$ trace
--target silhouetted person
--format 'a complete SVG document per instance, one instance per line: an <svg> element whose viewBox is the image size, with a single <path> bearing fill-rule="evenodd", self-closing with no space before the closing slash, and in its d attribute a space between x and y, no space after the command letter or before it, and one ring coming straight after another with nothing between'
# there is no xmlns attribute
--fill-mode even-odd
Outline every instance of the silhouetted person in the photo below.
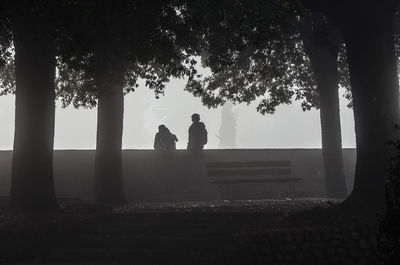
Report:
<svg viewBox="0 0 400 265"><path fill-rule="evenodd" d="M193 122L188 131L189 135L188 144L187 149L190 151L199 151L203 150L205 144L207 144L207 131L203 122L200 122L200 118L199 114L196 113L191 116Z"/></svg>
<svg viewBox="0 0 400 265"><path fill-rule="evenodd" d="M163 151L170 152L176 150L176 143L178 140L175 134L172 134L168 128L164 125L161 125L158 127L159 131L155 134L154 149L157 151Z"/></svg>

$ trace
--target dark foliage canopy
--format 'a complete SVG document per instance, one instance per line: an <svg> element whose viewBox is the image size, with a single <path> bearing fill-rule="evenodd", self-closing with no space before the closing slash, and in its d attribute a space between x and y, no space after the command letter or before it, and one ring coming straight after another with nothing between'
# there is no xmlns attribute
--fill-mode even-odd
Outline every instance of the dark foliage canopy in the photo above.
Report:
<svg viewBox="0 0 400 265"><path fill-rule="evenodd" d="M90 1L80 2L74 7L75 19L70 22L63 38L64 43L60 44L63 48L58 61L58 97L62 99L64 106L71 104L75 106L93 107L96 103L96 99L109 89L124 87L126 93L132 91L138 86L137 81L139 77L145 79L146 85L155 92L156 97L163 93L166 84L170 79L193 75L196 71L194 67L196 62L190 56L193 45L194 39L191 39L179 10L179 5L172 1L148 1ZM103 90L99 87L108 87Z"/></svg>
<svg viewBox="0 0 400 265"><path fill-rule="evenodd" d="M196 24L202 35L201 53L203 65L211 68L212 75L204 77L197 75L189 81L187 89L195 95L201 97L205 105L212 107L222 104L227 100L248 103L261 98L258 110L262 113L273 113L278 105L292 103L293 99L302 101L302 110L308 110L319 105L316 85L307 54L305 39L318 38L317 42L323 45L330 45L333 28L327 19L324 27L316 29L312 25L306 25L305 17L309 16L309 11L296 1L218 1L220 6L215 7L215 2L205 0L187 4L186 20L192 20L191 24ZM340 53L341 72L341 85L348 86L348 76L344 50Z"/></svg>
<svg viewBox="0 0 400 265"><path fill-rule="evenodd" d="M196 62L191 56L198 43L197 36L193 34L181 15L182 5L181 1L144 1L140 0L106 1L76 1L72 0L56 1L41 0L34 3L31 8L42 18L42 22L53 38L56 46L57 66L57 97L62 100L63 106L72 104L76 107L95 107L97 98L103 93L108 93L104 87L123 87L126 93L135 90L138 78L144 78L147 86L154 90L156 97L163 93L166 83L172 78L177 78L194 75ZM15 72L13 58L13 29L11 21L13 10L6 12L0 13L1 31L0 42L0 69L2 89L1 94L15 93ZM95 79L102 83L102 89Z"/></svg>

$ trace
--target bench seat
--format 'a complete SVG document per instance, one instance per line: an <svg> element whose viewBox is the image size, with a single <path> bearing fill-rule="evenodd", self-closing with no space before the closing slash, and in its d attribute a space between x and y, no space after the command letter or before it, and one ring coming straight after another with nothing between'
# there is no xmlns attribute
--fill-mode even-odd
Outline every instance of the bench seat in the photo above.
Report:
<svg viewBox="0 0 400 265"><path fill-rule="evenodd" d="M210 184L219 184L220 192L229 188L228 187L240 185L260 185L257 183L278 183L280 186L286 183L289 183L289 189L291 189L291 183L302 180L302 178L290 176L292 175L291 163L287 160L279 160L275 161L248 161L208 162L206 166ZM255 186L255 189L259 189L260 187Z"/></svg>

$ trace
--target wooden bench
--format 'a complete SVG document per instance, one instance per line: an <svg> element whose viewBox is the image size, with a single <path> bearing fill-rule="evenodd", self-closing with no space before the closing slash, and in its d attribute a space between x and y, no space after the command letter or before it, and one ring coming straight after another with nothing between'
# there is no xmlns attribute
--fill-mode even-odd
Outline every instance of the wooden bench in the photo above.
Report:
<svg viewBox="0 0 400 265"><path fill-rule="evenodd" d="M281 161L259 161L237 162L209 162L206 164L208 176L211 184L217 184L221 185L255 183L277 183L281 184L288 183L291 190L291 183L302 180L302 178L290 176L292 173L290 161L283 160ZM292 193L290 189L288 193Z"/></svg>

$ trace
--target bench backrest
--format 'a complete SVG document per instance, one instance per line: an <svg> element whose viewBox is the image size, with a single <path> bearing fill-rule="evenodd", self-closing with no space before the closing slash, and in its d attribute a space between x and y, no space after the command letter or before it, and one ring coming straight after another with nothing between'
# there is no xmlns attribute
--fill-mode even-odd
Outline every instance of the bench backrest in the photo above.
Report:
<svg viewBox="0 0 400 265"><path fill-rule="evenodd" d="M207 170L208 176L235 176L258 175L291 175L290 161L260 161L238 162L211 162L207 163Z"/></svg>
<svg viewBox="0 0 400 265"><path fill-rule="evenodd" d="M207 168L209 169L230 168L251 168L255 167L259 168L280 167L290 167L290 161L286 160L281 160L283 161L249 161L241 162L243 161L235 162L208 162L207 164Z"/></svg>

